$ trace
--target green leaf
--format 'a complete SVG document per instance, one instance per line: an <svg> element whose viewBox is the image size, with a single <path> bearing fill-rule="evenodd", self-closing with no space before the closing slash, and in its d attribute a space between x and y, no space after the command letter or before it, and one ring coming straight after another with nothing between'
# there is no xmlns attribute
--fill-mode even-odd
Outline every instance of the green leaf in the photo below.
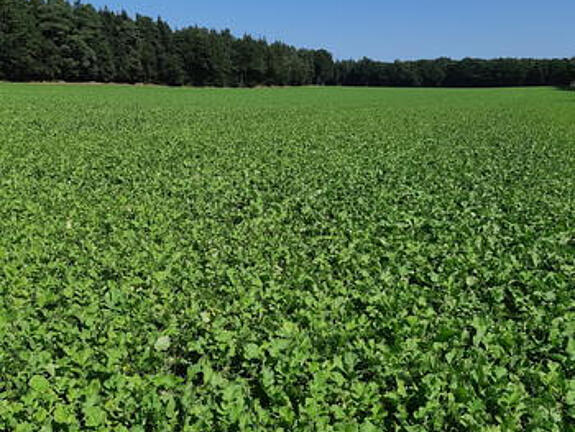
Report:
<svg viewBox="0 0 575 432"><path fill-rule="evenodd" d="M156 341L154 346L157 351L165 351L169 349L171 342L171 340L169 336L161 336Z"/></svg>
<svg viewBox="0 0 575 432"><path fill-rule="evenodd" d="M31 388L39 392L45 392L50 390L50 384L48 380L43 376L39 375L35 375L30 379L29 384Z"/></svg>
<svg viewBox="0 0 575 432"><path fill-rule="evenodd" d="M57 423L64 424L71 424L75 422L75 417L71 414L70 410L67 406L63 405L57 405L56 409L54 411L54 419Z"/></svg>
<svg viewBox="0 0 575 432"><path fill-rule="evenodd" d="M569 337L566 349L567 354L569 355L571 360L575 360L575 338L573 338Z"/></svg>
<svg viewBox="0 0 575 432"><path fill-rule="evenodd" d="M88 406L83 409L84 412L85 422L87 426L92 427L96 427L105 424L106 420L106 412L100 408L96 406Z"/></svg>
<svg viewBox="0 0 575 432"><path fill-rule="evenodd" d="M244 348L244 354L247 360L248 359L254 359L258 358L260 354L260 350L258 346L256 344L250 343L251 344L247 344Z"/></svg>
<svg viewBox="0 0 575 432"><path fill-rule="evenodd" d="M467 278L466 276L466 284L468 287L472 287L476 285L478 283L478 279L476 277L472 276L468 276Z"/></svg>

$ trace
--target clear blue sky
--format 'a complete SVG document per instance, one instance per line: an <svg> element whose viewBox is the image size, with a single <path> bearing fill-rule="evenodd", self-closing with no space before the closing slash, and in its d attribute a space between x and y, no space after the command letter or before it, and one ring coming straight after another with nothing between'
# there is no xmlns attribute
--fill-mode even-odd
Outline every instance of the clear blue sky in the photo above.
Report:
<svg viewBox="0 0 575 432"><path fill-rule="evenodd" d="M575 57L575 0L330 0L287 0L277 1L255 0L83 0L99 7L106 5L113 10L123 9L132 14L138 13L154 17L160 16L175 27L197 25L219 29L229 28L236 35L247 33L266 38L270 41L279 40L301 47L329 49L337 58L359 58L363 56L384 60L447 57L460 58L467 56L489 58L505 56L518 57Z"/></svg>

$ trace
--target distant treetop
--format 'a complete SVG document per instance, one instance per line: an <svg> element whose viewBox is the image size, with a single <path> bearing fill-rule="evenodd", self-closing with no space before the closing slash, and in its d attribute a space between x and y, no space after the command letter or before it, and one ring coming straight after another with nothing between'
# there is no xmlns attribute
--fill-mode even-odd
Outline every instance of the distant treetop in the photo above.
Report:
<svg viewBox="0 0 575 432"><path fill-rule="evenodd" d="M89 81L134 83L138 82L175 85L250 87L258 85L309 85L475 87L549 85L566 86L575 81L575 59L518 59L508 58L485 60L468 58L458 61L446 58L388 63L369 59L336 61L329 51L301 49L279 42L272 43L246 35L240 38L233 36L229 30L218 31L199 27L189 27L174 31L165 21L138 15L132 19L125 11L113 12L106 9L98 10L91 5L63 0L0 0L0 79L19 81L65 80L74 82Z"/></svg>

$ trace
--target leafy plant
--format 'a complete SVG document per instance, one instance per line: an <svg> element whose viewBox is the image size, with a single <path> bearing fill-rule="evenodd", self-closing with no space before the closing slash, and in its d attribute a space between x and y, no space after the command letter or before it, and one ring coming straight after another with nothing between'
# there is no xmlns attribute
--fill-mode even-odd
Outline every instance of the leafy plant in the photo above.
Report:
<svg viewBox="0 0 575 432"><path fill-rule="evenodd" d="M572 430L575 420L575 227L575 167L573 110L564 93L545 88L494 90L314 89L213 90L1 84L0 93L0 429L20 431L314 430L319 431Z"/></svg>

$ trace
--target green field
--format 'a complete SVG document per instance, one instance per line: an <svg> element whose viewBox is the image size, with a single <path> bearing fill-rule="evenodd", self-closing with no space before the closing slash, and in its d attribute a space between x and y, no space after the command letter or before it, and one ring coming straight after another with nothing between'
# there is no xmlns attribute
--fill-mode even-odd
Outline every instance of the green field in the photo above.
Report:
<svg viewBox="0 0 575 432"><path fill-rule="evenodd" d="M13 431L397 431L573 431L575 422L575 94L546 88L482 90L309 88L291 89L176 89L153 87L0 84L0 430Z"/></svg>

